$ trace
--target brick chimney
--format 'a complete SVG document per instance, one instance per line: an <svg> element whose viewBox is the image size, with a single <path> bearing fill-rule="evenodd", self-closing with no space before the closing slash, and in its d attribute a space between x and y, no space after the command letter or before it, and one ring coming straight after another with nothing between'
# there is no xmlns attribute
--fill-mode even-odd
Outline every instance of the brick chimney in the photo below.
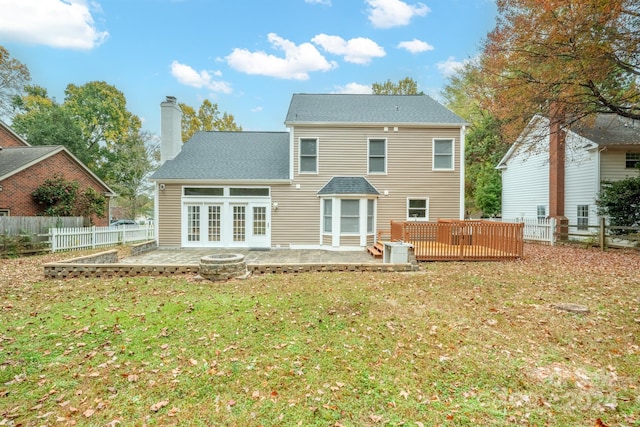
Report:
<svg viewBox="0 0 640 427"><path fill-rule="evenodd" d="M563 129L565 117L561 107L554 103L550 108L549 159L549 217L555 218L557 222L557 231L558 237L562 239L562 235L566 233L567 218L565 216L565 148L566 133Z"/></svg>
<svg viewBox="0 0 640 427"><path fill-rule="evenodd" d="M161 164L176 157L180 151L182 146L181 127L182 113L175 97L171 96L167 96L165 101L161 103Z"/></svg>

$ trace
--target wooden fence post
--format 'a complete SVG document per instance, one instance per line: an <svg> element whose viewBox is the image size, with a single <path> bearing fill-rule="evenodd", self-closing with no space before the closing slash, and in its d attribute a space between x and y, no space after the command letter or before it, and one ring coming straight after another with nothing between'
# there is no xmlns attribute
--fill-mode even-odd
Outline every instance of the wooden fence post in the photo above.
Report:
<svg viewBox="0 0 640 427"><path fill-rule="evenodd" d="M605 218L601 216L599 223L599 242L601 250L604 251L606 248L606 244L605 223Z"/></svg>

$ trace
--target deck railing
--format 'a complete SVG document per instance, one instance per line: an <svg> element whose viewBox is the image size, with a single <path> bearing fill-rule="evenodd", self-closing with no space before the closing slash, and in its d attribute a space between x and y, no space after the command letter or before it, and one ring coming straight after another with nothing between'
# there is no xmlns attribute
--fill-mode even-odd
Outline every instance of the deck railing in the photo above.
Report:
<svg viewBox="0 0 640 427"><path fill-rule="evenodd" d="M467 260L475 261L513 259L522 257L524 244L523 233L524 224L520 223L501 223L479 220L464 221L456 220L439 220L435 223L405 221L407 222L391 221L391 241L402 241L413 244L416 260L431 261Z"/></svg>

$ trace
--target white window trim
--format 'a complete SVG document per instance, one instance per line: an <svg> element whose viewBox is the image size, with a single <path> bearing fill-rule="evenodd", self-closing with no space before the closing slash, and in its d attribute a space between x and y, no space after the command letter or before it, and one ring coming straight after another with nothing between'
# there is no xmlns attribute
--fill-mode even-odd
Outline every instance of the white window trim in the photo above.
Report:
<svg viewBox="0 0 640 427"><path fill-rule="evenodd" d="M321 223L320 232L320 241L330 235L332 239L332 247L340 247L341 238L347 237L360 236L360 246L366 246L368 236L375 236L377 232L377 198L362 196L356 196L355 198L351 195L333 195L321 197L323 201L320 205L320 219ZM343 233L341 227L341 221L342 217L341 212L342 204L343 200L355 200L359 201L359 231L356 233ZM332 232L324 232L324 204L326 200L332 200ZM373 199L373 232L367 231L368 209L368 201Z"/></svg>
<svg viewBox="0 0 640 427"><path fill-rule="evenodd" d="M320 143L319 138L309 137L299 137L298 140L298 174L315 175L319 174L319 145ZM302 139L309 140L316 140L316 169L314 172L310 171L301 171L301 163L302 156L301 149Z"/></svg>
<svg viewBox="0 0 640 427"><path fill-rule="evenodd" d="M339 232L341 236L359 236L362 232L362 204L361 202L362 198L350 198L344 197L346 198L340 198L340 227ZM345 218L358 218L358 231L352 232L344 232L342 229L342 220L344 217L342 211L342 206L345 201L350 201L357 202L358 210L358 215L349 215ZM366 221L366 214L365 219Z"/></svg>
<svg viewBox="0 0 640 427"><path fill-rule="evenodd" d="M581 205L577 205L576 208L576 219L577 229L580 230L588 230L589 223L590 219L590 206L587 204L583 204ZM580 216L580 208L586 208L586 216ZM580 219L586 220L586 224L580 224Z"/></svg>
<svg viewBox="0 0 640 427"><path fill-rule="evenodd" d="M637 164L638 163L636 163L632 166L626 166L629 162L640 162L640 153L634 152L626 152L625 155L625 169L635 169Z"/></svg>
<svg viewBox="0 0 640 427"><path fill-rule="evenodd" d="M432 171L455 171L455 138L432 138ZM451 168L435 168L435 159L436 155L435 150L436 141L450 141L452 150L451 157Z"/></svg>
<svg viewBox="0 0 640 427"><path fill-rule="evenodd" d="M430 201L429 197L423 196L417 196L413 197L407 197L406 202L406 221L429 221L430 209ZM425 216L424 218L414 217L409 217L410 201L413 200L426 200L426 205L425 209L426 209Z"/></svg>
<svg viewBox="0 0 640 427"><path fill-rule="evenodd" d="M388 140L385 138L381 138L371 137L367 139L367 171L368 175L387 175L388 165ZM373 173L370 169L370 161L371 157L370 150L372 140L379 141L381 140L384 141L384 171L382 172L374 171Z"/></svg>

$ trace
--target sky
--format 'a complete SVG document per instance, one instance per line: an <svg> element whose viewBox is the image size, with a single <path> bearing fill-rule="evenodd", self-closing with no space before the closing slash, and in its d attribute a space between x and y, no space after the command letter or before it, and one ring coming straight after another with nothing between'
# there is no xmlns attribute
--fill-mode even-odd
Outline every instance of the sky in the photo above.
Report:
<svg viewBox="0 0 640 427"><path fill-rule="evenodd" d="M81 85L91 81L104 81L120 90L126 98L128 110L142 119L144 130L160 135L160 104L168 94L197 109L205 98L218 105L220 111L230 113L244 130L285 131L284 120L293 93L371 93L371 83L396 82L408 76L417 81L419 90L437 99L448 79L462 64L478 55L485 35L495 26L496 6L492 0L253 0L0 0L0 44L6 48L11 56L25 64L31 72L31 84L42 86L61 104L64 100L64 91L68 84Z"/></svg>

